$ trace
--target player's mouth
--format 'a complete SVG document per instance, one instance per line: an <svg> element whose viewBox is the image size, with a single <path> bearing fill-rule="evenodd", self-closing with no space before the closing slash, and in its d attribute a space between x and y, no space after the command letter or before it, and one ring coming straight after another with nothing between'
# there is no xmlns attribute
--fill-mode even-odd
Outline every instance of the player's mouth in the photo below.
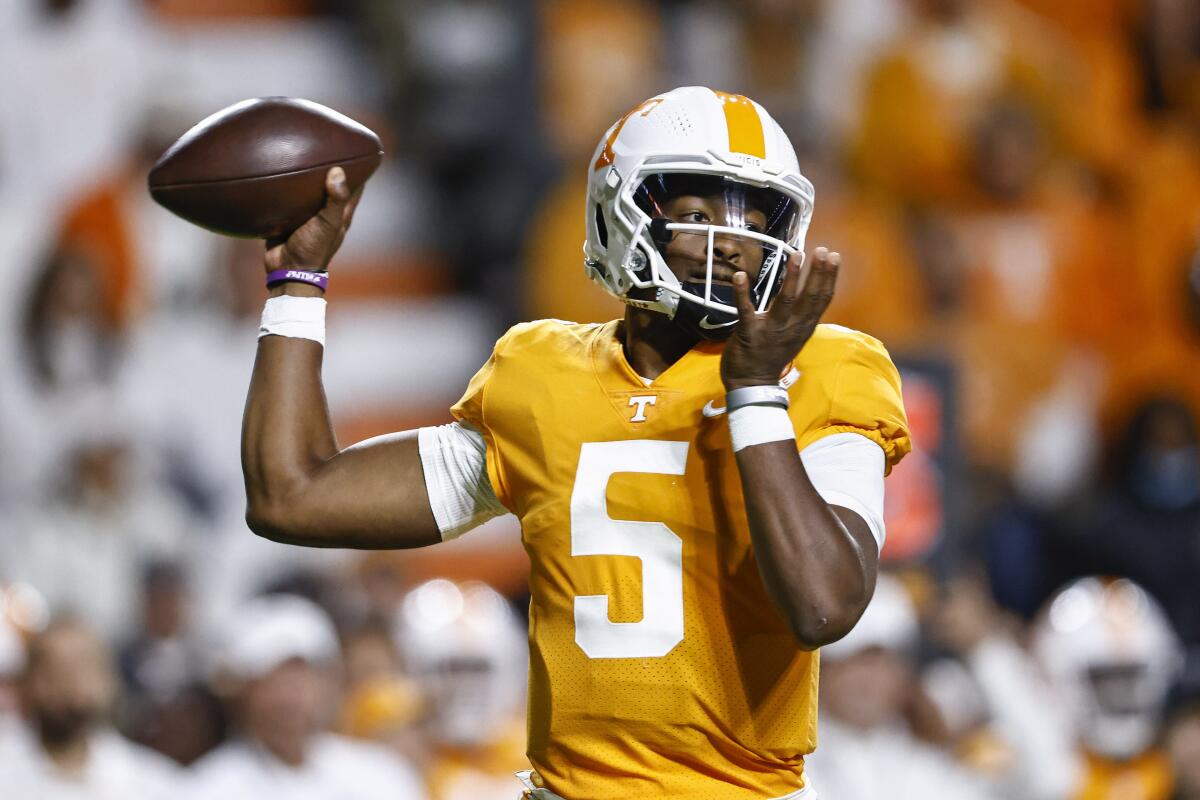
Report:
<svg viewBox="0 0 1200 800"><path fill-rule="evenodd" d="M732 286L732 280L737 271L742 271L730 265L714 263L712 270L712 284L717 285ZM707 275L707 270L702 267L699 269L694 269L689 272L687 278L689 282L696 282L702 284L706 281Z"/></svg>

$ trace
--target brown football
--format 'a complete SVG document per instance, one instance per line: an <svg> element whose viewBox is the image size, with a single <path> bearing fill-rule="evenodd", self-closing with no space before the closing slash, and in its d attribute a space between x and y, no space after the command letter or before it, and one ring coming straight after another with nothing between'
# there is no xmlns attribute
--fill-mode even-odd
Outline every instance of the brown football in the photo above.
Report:
<svg viewBox="0 0 1200 800"><path fill-rule="evenodd" d="M213 114L190 129L165 151L149 173L149 192L158 203L184 219L223 235L254 238L274 238L291 232L319 211L325 200L324 178L329 167L342 166L351 191L362 185L379 165L383 153L379 137L365 126L325 106L299 98L269 97L242 101Z"/></svg>

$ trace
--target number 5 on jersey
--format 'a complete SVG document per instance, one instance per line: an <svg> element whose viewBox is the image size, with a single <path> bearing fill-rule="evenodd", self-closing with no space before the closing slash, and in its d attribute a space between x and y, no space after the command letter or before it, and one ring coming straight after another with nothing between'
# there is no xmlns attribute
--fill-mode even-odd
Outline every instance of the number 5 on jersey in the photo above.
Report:
<svg viewBox="0 0 1200 800"><path fill-rule="evenodd" d="M635 623L616 623L609 620L609 598L606 594L575 597L575 641L590 658L635 658L664 657L684 638L682 540L662 522L615 520L608 516L606 497L610 476L623 472L684 475L689 442L637 440L582 444L571 502L571 534L572 556L634 556L642 562L643 619Z"/></svg>

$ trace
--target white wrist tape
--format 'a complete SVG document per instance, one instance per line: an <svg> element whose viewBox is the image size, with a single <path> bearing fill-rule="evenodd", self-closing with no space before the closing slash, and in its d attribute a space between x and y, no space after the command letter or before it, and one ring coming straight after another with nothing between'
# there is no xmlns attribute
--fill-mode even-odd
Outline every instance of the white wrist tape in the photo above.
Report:
<svg viewBox="0 0 1200 800"><path fill-rule="evenodd" d="M732 448L735 453L746 447L769 442L791 440L795 441L795 430L786 409L775 406L752 405L732 410L728 415L728 422L731 436Z"/></svg>
<svg viewBox="0 0 1200 800"><path fill-rule="evenodd" d="M283 295L267 299L264 307L260 325L259 338L268 335L277 335L287 337L308 339L325 346L325 325L326 299L318 297L303 297Z"/></svg>

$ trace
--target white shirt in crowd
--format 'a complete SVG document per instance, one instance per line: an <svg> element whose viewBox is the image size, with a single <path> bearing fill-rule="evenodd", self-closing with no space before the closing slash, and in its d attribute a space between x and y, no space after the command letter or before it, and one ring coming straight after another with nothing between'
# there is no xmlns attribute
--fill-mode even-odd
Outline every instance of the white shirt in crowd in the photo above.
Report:
<svg viewBox="0 0 1200 800"><path fill-rule="evenodd" d="M1061 705L1041 678L1027 653L1011 638L998 634L982 642L964 661L978 683L987 703L991 719L990 728L1006 744L1013 754L1011 771L999 777L998 789L1005 795L1030 800L1064 800L1072 795L1082 776L1083 766L1075 749L1069 721L1063 717Z"/></svg>
<svg viewBox="0 0 1200 800"><path fill-rule="evenodd" d="M65 775L48 757L30 730L25 725L5 725L0 746L0 796L17 800L170 800L176 800L183 786L181 770L168 758L131 742L110 731L99 731L90 739L87 763L81 775Z"/></svg>
<svg viewBox="0 0 1200 800"><path fill-rule="evenodd" d="M993 796L978 777L967 771L946 754L918 740L901 726L882 726L870 731L855 730L826 715L821 715L819 722L819 743L816 751L805 759L805 772L820 797L836 800L992 800Z"/></svg>
<svg viewBox="0 0 1200 800"><path fill-rule="evenodd" d="M379 745L354 741L331 734L322 734L311 742L305 764L292 768L261 747L244 741L229 742L203 758L194 766L187 800L262 800L266 798L286 798L290 800L427 800L427 791L417 772L398 755Z"/></svg>
<svg viewBox="0 0 1200 800"><path fill-rule="evenodd" d="M11 528L0 532L0 581L25 582L37 588L55 612L76 613L110 642L121 641L132 635L139 621L142 570L146 562L155 558L186 560L189 552L185 521L176 506L158 492L139 486L117 502L98 507L53 502L15 512L10 516Z"/></svg>

